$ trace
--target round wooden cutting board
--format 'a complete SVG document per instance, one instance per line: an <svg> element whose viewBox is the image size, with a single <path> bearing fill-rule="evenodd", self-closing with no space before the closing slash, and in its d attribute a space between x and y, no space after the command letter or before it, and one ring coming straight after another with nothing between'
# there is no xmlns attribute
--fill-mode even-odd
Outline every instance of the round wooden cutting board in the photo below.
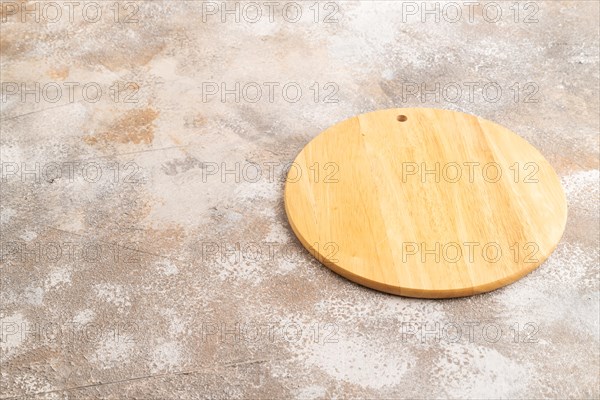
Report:
<svg viewBox="0 0 600 400"><path fill-rule="evenodd" d="M453 111L421 108L383 110L359 115L330 127L305 146L290 167L285 188L285 205L290 225L301 242L322 263L344 277L377 290L410 297L439 298L466 296L489 291L516 281L540 265L556 247L564 230L567 214L566 200L558 177L550 165L536 149L516 134L497 124L475 116Z"/></svg>

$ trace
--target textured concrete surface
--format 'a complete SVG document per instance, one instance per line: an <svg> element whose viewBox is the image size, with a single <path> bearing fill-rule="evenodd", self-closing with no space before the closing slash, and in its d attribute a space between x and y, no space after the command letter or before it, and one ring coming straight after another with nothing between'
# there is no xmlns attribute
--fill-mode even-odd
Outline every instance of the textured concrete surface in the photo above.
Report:
<svg viewBox="0 0 600 400"><path fill-rule="evenodd" d="M0 48L2 91L1 132L2 185L1 190L1 398L448 398L599 398L598 161L599 97L599 3L595 1L486 2L478 4L428 2L426 14L422 2L257 3L263 14L257 22L256 6L237 2L241 14L220 14L223 4L188 1L104 2L47 3L2 1ZM283 172L306 142L330 125L357 113L398 106L424 106L461 110L501 123L526 138L544 154L562 178L570 210L564 237L552 257L527 277L505 288L483 295L446 301L417 300L378 293L349 282L320 265L299 244L288 227L282 203Z"/></svg>

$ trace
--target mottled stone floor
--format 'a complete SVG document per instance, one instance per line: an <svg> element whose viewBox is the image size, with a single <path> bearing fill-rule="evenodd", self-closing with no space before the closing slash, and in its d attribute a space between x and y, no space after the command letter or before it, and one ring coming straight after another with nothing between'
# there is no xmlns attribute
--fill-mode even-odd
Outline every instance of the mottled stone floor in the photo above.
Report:
<svg viewBox="0 0 600 400"><path fill-rule="evenodd" d="M250 3L230 1L224 14L222 2L177 1L40 3L2 0L0 45L2 93L1 128L1 398L332 398L599 398L599 341L598 216L599 44L599 3L595 1L482 2L472 6L462 2L428 2L426 11L422 2L367 1ZM560 175L568 199L569 217L564 237L552 257L526 278L492 293L447 301L418 300L382 294L351 283L324 268L301 247L288 227L282 201L284 170L304 145L323 129L354 114L383 108L420 106L461 110L498 122L523 136L540 150Z"/></svg>

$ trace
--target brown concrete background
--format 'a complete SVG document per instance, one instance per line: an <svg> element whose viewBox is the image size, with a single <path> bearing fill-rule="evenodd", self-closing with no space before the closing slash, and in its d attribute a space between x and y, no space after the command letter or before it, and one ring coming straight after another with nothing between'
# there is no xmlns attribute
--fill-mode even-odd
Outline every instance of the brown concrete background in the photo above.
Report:
<svg viewBox="0 0 600 400"><path fill-rule="evenodd" d="M173 1L121 2L117 16L113 2L98 2L102 14L96 22L96 6L78 2L71 18L66 4L59 2L61 17L43 3L25 2L33 14L21 14L19 2L2 2L0 49L2 90L1 135L1 222L3 254L1 269L1 398L173 398L599 398L598 185L599 71L599 3L595 1L496 2L503 15L494 23L496 6L483 2L471 10L462 2L454 2L463 14L456 22L453 6L441 1L438 15L421 15L422 2L297 2L302 15L296 23L281 17L286 1L276 7L272 23L266 14L255 24L250 8L236 23L234 15L210 14L221 2ZM568 200L569 218L563 239L550 259L526 278L492 293L456 300L432 301L395 297L360 287L328 271L303 250L288 228L282 202L282 168L321 130L352 115L383 108L414 106L446 108L476 114L511 128L536 146L560 174ZM274 82L280 84L271 102L265 95L255 103L251 91L237 101L233 95L203 97L203 81L227 85ZM477 90L453 102L450 83L468 91L469 81L502 88L500 97ZM297 103L283 96L280 89L293 81L303 90ZM230 171L239 163L242 174L208 175L223 162ZM424 97L407 93L414 83L436 91ZM259 164L263 176L254 183L249 163ZM39 92L21 97L21 82ZM64 171L60 177L52 175L56 164ZM41 166L36 174L22 174L22 169L34 169ZM76 84L69 99L68 85Z"/></svg>

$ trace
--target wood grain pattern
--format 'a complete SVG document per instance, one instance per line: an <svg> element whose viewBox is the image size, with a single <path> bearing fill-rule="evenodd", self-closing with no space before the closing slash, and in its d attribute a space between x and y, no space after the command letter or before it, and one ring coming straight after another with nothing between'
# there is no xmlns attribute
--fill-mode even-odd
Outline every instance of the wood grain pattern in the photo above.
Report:
<svg viewBox="0 0 600 400"><path fill-rule="evenodd" d="M382 291L410 297L441 298L465 296L489 291L513 282L539 266L554 250L563 233L567 216L566 200L558 176L541 154L525 140L502 126L478 117L454 111L419 108L381 110L352 117L327 129L305 146L290 169L285 189L285 207L291 227L304 246L327 267L355 282Z"/></svg>

